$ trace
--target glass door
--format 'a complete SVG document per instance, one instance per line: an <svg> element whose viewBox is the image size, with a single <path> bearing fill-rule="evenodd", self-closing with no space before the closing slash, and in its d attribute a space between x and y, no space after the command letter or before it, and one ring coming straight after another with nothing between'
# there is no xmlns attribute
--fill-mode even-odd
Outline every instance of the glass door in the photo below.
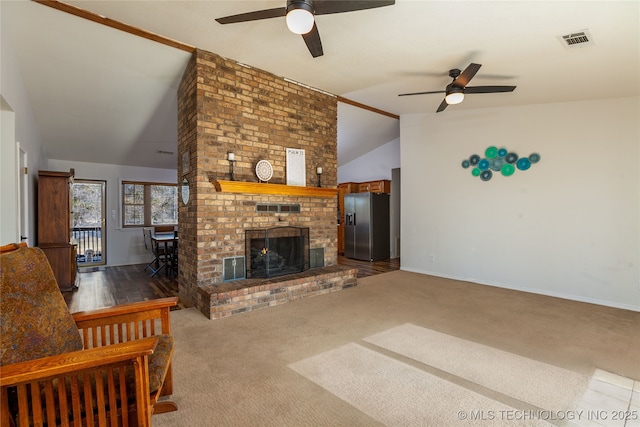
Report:
<svg viewBox="0 0 640 427"><path fill-rule="evenodd" d="M85 180L75 179L72 190L73 206L73 238L77 244L77 255L78 267L104 265L106 261L105 216L105 205L106 181Z"/></svg>

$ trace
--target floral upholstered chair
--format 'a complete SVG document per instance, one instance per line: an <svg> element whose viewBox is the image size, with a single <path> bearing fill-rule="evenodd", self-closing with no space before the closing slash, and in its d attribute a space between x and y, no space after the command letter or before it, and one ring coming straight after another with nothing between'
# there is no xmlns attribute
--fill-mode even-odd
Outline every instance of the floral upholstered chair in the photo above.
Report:
<svg viewBox="0 0 640 427"><path fill-rule="evenodd" d="M72 314L68 310L46 256L39 248L30 248L23 244L0 246L0 426L59 425L119 425L150 426L152 414L177 410L175 403L158 398L172 393L171 361L173 352L173 339L170 334L169 308L177 304L177 298L167 298Z"/></svg>

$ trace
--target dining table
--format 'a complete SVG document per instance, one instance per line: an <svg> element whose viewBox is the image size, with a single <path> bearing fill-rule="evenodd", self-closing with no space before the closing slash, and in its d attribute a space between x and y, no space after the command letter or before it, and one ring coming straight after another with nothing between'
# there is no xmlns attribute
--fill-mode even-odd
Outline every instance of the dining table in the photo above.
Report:
<svg viewBox="0 0 640 427"><path fill-rule="evenodd" d="M173 266L173 261L175 258L177 247L178 237L176 233L172 231L173 232L155 232L151 233L151 239L153 244L158 248L163 247L165 256L159 259L159 269L164 268L167 275L173 275L174 268L168 268ZM169 262L170 258L172 261L171 265Z"/></svg>

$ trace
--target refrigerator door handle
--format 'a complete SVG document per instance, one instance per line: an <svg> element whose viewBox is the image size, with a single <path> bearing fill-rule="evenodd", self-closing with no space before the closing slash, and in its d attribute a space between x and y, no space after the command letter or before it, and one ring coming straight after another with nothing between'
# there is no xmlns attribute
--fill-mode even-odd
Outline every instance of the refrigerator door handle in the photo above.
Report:
<svg viewBox="0 0 640 427"><path fill-rule="evenodd" d="M346 225L353 226L355 225L355 213L347 213L346 216Z"/></svg>

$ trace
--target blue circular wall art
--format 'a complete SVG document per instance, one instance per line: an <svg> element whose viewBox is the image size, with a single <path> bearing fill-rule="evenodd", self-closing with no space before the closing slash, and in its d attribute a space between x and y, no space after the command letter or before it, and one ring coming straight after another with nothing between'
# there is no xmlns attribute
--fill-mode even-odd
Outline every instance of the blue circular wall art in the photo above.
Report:
<svg viewBox="0 0 640 427"><path fill-rule="evenodd" d="M509 163L514 163L517 161L518 157L518 156L516 153L510 152L505 157L506 162Z"/></svg>
<svg viewBox="0 0 640 427"><path fill-rule="evenodd" d="M520 158L516 163L516 167L520 170L527 170L530 168L531 164L531 163L528 158Z"/></svg>
<svg viewBox="0 0 640 427"><path fill-rule="evenodd" d="M481 172L480 177L482 181L488 181L492 178L492 174L493 175L491 170L485 170Z"/></svg>
<svg viewBox="0 0 640 427"><path fill-rule="evenodd" d="M494 171L500 171L503 166L505 163L505 159L501 157L496 157L490 160L490 168Z"/></svg>
<svg viewBox="0 0 640 427"><path fill-rule="evenodd" d="M537 153L533 153L526 157L519 157L517 153L508 151L505 147L499 148L494 146L490 146L484 151L485 157L483 158L476 154L472 154L468 159L464 159L461 164L463 168L467 169L473 166L470 173L475 177L479 177L483 181L489 181L493 176L493 171L498 172L503 176L508 177L513 175L517 170L522 171L526 171L530 169L532 165L538 163L542 157Z"/></svg>

